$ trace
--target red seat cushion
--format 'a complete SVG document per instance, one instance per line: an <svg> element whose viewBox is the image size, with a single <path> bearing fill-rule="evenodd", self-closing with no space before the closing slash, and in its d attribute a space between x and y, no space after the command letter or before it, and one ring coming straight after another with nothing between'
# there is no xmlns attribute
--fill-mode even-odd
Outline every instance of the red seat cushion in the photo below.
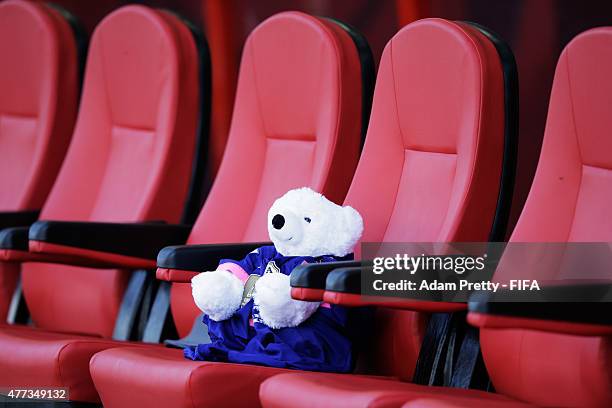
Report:
<svg viewBox="0 0 612 408"><path fill-rule="evenodd" d="M99 399L89 374L89 360L97 352L111 347L126 344L100 338L53 332L46 332L26 327L3 327L0 331L0 387L4 389L11 387L68 387L70 400L95 402Z"/></svg>
<svg viewBox="0 0 612 408"><path fill-rule="evenodd" d="M291 373L278 375L263 382L260 389L260 401L265 408L304 407L328 407L332 408L347 407L355 408L362 407L366 408L400 407L407 401L428 396L435 398L440 395L449 398L456 398L461 401L465 398L492 403L513 403L511 399L496 394L479 391L438 387L431 387L386 379L376 379L353 375L346 375L323 373L304 373L296 374ZM525 407L525 405L517 405L516 408Z"/></svg>
<svg viewBox="0 0 612 408"><path fill-rule="evenodd" d="M238 364L190 361L184 358L182 350L157 347L145 348L120 348L110 349L96 354L91 361L90 367L92 378L105 406L112 407L201 407L242 406L255 407L259 406L259 386L262 381L274 375L292 371L290 370L258 366L247 366Z"/></svg>

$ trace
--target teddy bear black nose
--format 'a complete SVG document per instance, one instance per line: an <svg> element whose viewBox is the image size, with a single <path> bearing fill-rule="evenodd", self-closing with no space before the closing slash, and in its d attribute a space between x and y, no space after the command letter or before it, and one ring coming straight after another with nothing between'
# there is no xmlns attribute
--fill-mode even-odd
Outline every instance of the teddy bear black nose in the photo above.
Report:
<svg viewBox="0 0 612 408"><path fill-rule="evenodd" d="M284 226L285 222L285 218L281 215L280 214L276 214L272 219L272 225L276 230L280 229Z"/></svg>

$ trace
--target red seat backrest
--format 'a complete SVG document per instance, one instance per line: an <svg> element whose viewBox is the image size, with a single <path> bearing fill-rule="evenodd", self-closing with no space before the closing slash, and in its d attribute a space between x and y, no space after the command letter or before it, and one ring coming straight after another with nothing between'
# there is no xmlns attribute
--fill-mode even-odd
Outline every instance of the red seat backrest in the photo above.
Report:
<svg viewBox="0 0 612 408"><path fill-rule="evenodd" d="M612 241L612 107L612 81L609 74L612 69L612 27L588 30L570 42L561 55L556 69L542 149L533 184L524 208L511 238L511 242L608 242ZM573 336L525 330L504 330L482 329L481 334L482 352L493 384L498 392L538 405L583 407L588 406L612 406L612 342L610 338ZM589 272L577 270L577 274Z"/></svg>
<svg viewBox="0 0 612 408"><path fill-rule="evenodd" d="M376 84L372 112L364 149L345 203L357 209L364 218L363 242L486 242L492 229L500 187L504 149L504 79L499 55L493 43L479 31L466 24L437 19L424 19L406 26L393 37L383 51ZM422 339L424 324L423 315L411 312L378 309L375 344L366 357L371 359L367 369L379 374L395 375L411 380Z"/></svg>
<svg viewBox="0 0 612 408"><path fill-rule="evenodd" d="M358 159L361 125L361 76L359 55L350 35L333 22L296 12L286 12L275 15L262 23L251 33L244 46L232 123L225 154L213 186L189 239L190 244L268 241L267 212L273 201L292 188L309 186L337 202L343 201ZM180 335L186 335L199 312L193 303L189 284L173 284L172 311Z"/></svg>
<svg viewBox="0 0 612 408"><path fill-rule="evenodd" d="M76 44L69 23L54 10L43 4L17 0L0 2L0 53L2 60L0 67L0 187L0 211L40 210L49 192L58 172L70 140L77 108L78 88L78 69Z"/></svg>
<svg viewBox="0 0 612 408"><path fill-rule="evenodd" d="M81 104L72 142L58 178L41 214L41 219L133 222L151 220L179 221L189 185L198 116L198 75L197 50L189 29L173 15L140 6L126 6L111 13L95 28L88 56ZM98 270L60 265L27 263L23 267L24 294L34 321L40 327L108 336L112 334L116 314L129 276L125 271Z"/></svg>
<svg viewBox="0 0 612 408"><path fill-rule="evenodd" d="M0 211L40 210L54 182L69 144L76 115L78 95L78 60L75 39L69 23L54 10L43 4L18 0L10 0L0 3L0 140ZM4 319L17 281L20 268L18 264L0 262L0 319Z"/></svg>

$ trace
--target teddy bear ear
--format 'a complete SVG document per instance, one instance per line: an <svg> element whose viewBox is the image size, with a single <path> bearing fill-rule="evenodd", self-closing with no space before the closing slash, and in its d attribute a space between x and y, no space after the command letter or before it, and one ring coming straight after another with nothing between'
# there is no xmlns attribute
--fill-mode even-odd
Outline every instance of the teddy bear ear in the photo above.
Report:
<svg viewBox="0 0 612 408"><path fill-rule="evenodd" d="M361 237L363 230L363 220L361 216L358 211L349 206L342 207L342 208L344 224L344 231L346 234L346 240L352 248L357 242Z"/></svg>

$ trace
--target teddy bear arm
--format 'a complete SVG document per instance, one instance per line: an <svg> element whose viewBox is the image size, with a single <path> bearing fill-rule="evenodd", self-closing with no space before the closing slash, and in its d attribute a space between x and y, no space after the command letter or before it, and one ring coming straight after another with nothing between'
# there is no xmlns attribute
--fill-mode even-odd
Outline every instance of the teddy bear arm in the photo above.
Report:
<svg viewBox="0 0 612 408"><path fill-rule="evenodd" d="M289 327L295 327L307 320L319 307L320 302L311 302L292 299L290 293L291 292L289 276L281 273L269 273L263 275L257 282L255 287L254 300L262 320L266 325L274 329Z"/></svg>
<svg viewBox="0 0 612 408"><path fill-rule="evenodd" d="M200 273L193 278L191 283L192 287L192 295L195 303L202 312L206 314L214 321L221 321L230 318L240 307L243 291L243 285L242 281L229 271L221 269L214 271Z"/></svg>

